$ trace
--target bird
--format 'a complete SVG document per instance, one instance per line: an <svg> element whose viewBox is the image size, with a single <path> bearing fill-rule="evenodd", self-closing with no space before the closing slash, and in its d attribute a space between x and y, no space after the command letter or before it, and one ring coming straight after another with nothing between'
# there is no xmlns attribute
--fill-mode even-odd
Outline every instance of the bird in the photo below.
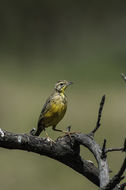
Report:
<svg viewBox="0 0 126 190"><path fill-rule="evenodd" d="M48 135L46 131L46 128L51 127L55 131L63 132L63 133L67 134L70 132L64 130L56 129L57 124L61 121L65 114L67 109L67 97L65 93L66 88L72 84L73 84L73 82L69 82L65 80L59 80L55 85L54 89L52 93L46 101L46 102L43 107L38 120L37 129L34 134L35 136L39 136L43 130L45 131L46 135L49 140L53 141Z"/></svg>

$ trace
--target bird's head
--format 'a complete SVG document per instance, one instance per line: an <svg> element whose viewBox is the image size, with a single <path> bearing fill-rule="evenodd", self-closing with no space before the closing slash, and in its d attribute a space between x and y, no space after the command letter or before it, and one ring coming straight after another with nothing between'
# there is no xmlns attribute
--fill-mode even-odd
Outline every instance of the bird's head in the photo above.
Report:
<svg viewBox="0 0 126 190"><path fill-rule="evenodd" d="M55 86L55 90L61 93L63 93L68 86L72 84L73 84L73 82L69 82L65 80L61 80L57 82Z"/></svg>

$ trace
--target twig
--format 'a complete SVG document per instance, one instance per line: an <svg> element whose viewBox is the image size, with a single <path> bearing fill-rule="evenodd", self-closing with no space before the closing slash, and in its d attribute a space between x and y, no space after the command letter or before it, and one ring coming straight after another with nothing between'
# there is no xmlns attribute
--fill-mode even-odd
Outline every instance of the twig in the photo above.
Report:
<svg viewBox="0 0 126 190"><path fill-rule="evenodd" d="M126 138L125 138L123 151L126 152Z"/></svg>
<svg viewBox="0 0 126 190"><path fill-rule="evenodd" d="M122 77L125 82L126 80L126 76L122 73L121 72L121 77Z"/></svg>
<svg viewBox="0 0 126 190"><path fill-rule="evenodd" d="M121 147L119 148L110 148L106 149L105 153L116 151L123 151L125 149Z"/></svg>
<svg viewBox="0 0 126 190"><path fill-rule="evenodd" d="M116 151L121 151L125 152L126 150L126 139L125 137L124 143L124 147L114 148L109 148L105 150L105 153Z"/></svg>
<svg viewBox="0 0 126 190"><path fill-rule="evenodd" d="M101 124L100 121L101 121L101 117L104 105L105 101L105 95L103 95L101 100L99 109L97 121L96 126L92 132L91 133L93 136L96 131L97 131Z"/></svg>
<svg viewBox="0 0 126 190"><path fill-rule="evenodd" d="M120 185L120 190L124 190L126 186L126 183L124 183Z"/></svg>
<svg viewBox="0 0 126 190"><path fill-rule="evenodd" d="M104 139L104 143L103 144L101 157L102 159L106 158L107 154L106 156L106 139Z"/></svg>

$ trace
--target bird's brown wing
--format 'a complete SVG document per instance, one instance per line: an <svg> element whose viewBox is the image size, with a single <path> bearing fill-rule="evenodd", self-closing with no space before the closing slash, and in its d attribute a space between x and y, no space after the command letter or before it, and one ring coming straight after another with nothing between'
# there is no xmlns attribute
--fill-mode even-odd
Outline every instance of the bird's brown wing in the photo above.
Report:
<svg viewBox="0 0 126 190"><path fill-rule="evenodd" d="M46 101L46 102L43 107L38 120L38 126L39 124L44 117L46 113L50 110L51 105L50 101L51 103L52 97L54 95L51 95Z"/></svg>

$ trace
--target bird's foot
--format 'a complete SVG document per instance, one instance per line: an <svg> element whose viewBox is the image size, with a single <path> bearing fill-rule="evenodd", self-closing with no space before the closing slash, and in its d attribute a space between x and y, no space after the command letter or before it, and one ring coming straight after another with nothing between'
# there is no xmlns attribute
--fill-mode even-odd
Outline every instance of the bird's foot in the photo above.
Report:
<svg viewBox="0 0 126 190"><path fill-rule="evenodd" d="M71 134L74 134L72 132L68 131L61 131L66 134L65 135L65 136L69 136L70 139L72 139Z"/></svg>

